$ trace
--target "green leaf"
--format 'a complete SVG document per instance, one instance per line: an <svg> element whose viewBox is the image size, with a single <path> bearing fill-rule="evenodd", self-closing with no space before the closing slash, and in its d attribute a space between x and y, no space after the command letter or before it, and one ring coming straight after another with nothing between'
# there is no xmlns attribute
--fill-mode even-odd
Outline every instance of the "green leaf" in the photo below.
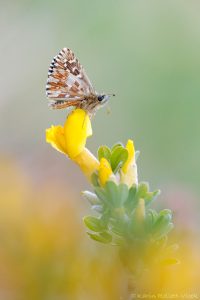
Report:
<svg viewBox="0 0 200 300"><path fill-rule="evenodd" d="M160 190L157 190L153 192L149 192L147 193L145 199L144 197L145 203L145 205L149 205L152 201L154 201L159 194L160 194Z"/></svg>
<svg viewBox="0 0 200 300"><path fill-rule="evenodd" d="M162 210L159 214L158 218L155 224L156 227L158 227L166 223L168 224L171 220L171 213L163 211Z"/></svg>
<svg viewBox="0 0 200 300"><path fill-rule="evenodd" d="M151 209L150 208L147 212L146 220L147 224L147 227L148 225L151 229L153 227L156 222L158 218L158 214L155 210Z"/></svg>
<svg viewBox="0 0 200 300"><path fill-rule="evenodd" d="M149 212L146 214L145 223L145 227L147 232L151 232L152 228L154 224L154 220L153 216L151 212Z"/></svg>
<svg viewBox="0 0 200 300"><path fill-rule="evenodd" d="M105 187L104 187L106 195L107 201L108 202L114 207L118 207L119 197L118 191L118 187L114 182L110 181L108 181L107 183L106 181Z"/></svg>
<svg viewBox="0 0 200 300"><path fill-rule="evenodd" d="M117 246L124 246L124 241L123 237L117 236L119 235L115 235L113 236L112 245Z"/></svg>
<svg viewBox="0 0 200 300"><path fill-rule="evenodd" d="M111 229L110 229L113 233L118 235L124 237L125 230L125 226L126 224L120 220L118 219L115 219L111 220Z"/></svg>
<svg viewBox="0 0 200 300"><path fill-rule="evenodd" d="M111 207L118 208L122 207L124 203L127 199L129 194L129 190L127 185L125 184L120 184L118 185L111 181L108 181L105 185L105 192L108 200L112 205L113 206Z"/></svg>
<svg viewBox="0 0 200 300"><path fill-rule="evenodd" d="M101 146L100 148L99 146L98 153L98 158L100 162L101 158L105 158L109 161L107 162L110 162L111 154L111 153L110 149L106 146Z"/></svg>
<svg viewBox="0 0 200 300"><path fill-rule="evenodd" d="M123 144L119 142L120 143L116 143L112 148L111 151L112 153L115 149L116 148L120 146L124 148L124 145Z"/></svg>
<svg viewBox="0 0 200 300"><path fill-rule="evenodd" d="M103 187L97 187L95 188L95 192L97 196L107 207L112 208L121 207L126 200L127 200L129 193L128 186L125 184L121 184L117 185L112 181L107 181L103 189Z"/></svg>
<svg viewBox="0 0 200 300"><path fill-rule="evenodd" d="M94 191L95 191L95 193L100 200L105 204L110 207L112 206L112 201L111 203L110 199L107 194L104 188L102 187L96 187Z"/></svg>
<svg viewBox="0 0 200 300"><path fill-rule="evenodd" d="M141 182L138 187L137 196L138 199L143 198L145 200L145 204L146 206L150 204L160 193L160 190L157 190L153 192L149 192L149 186L148 182Z"/></svg>
<svg viewBox="0 0 200 300"><path fill-rule="evenodd" d="M164 209L160 211L159 214L161 216L167 216L169 219L170 221L172 218L172 211L169 209Z"/></svg>
<svg viewBox="0 0 200 300"><path fill-rule="evenodd" d="M142 237L141 230L142 226L141 228L141 224L142 223L138 222L136 215L136 211L134 210L133 214L130 217L129 225L128 228L129 236L133 238L140 238Z"/></svg>
<svg viewBox="0 0 200 300"><path fill-rule="evenodd" d="M171 213L167 212L163 212L162 210L157 219L157 220L152 229L153 236L157 239L161 238L162 236L166 235L171 231L174 226L172 222L171 224Z"/></svg>
<svg viewBox="0 0 200 300"><path fill-rule="evenodd" d="M126 149L121 146L116 146L112 152L111 155L111 167L113 172L116 173L120 167L122 167L126 161L128 157L128 153L127 149Z"/></svg>
<svg viewBox="0 0 200 300"><path fill-rule="evenodd" d="M149 184L146 182L141 182L138 186L137 197L138 199L142 198L145 199L147 195L149 188Z"/></svg>
<svg viewBox="0 0 200 300"><path fill-rule="evenodd" d="M86 227L95 232L101 232L105 230L106 229L104 225L103 227L101 220L98 218L91 216L86 216L83 218L84 224L85 222Z"/></svg>
<svg viewBox="0 0 200 300"><path fill-rule="evenodd" d="M129 195L129 190L127 185L125 184L119 184L118 187L118 204L119 206L123 205L126 201Z"/></svg>
<svg viewBox="0 0 200 300"><path fill-rule="evenodd" d="M102 232L98 234L95 234L87 232L87 233L90 237L90 238L94 240L102 243L106 243L106 244L111 242L112 241L112 237L109 233L105 231L106 232Z"/></svg>
<svg viewBox="0 0 200 300"><path fill-rule="evenodd" d="M138 200L136 197L137 187L138 186L134 185L129 189L129 193L124 205L126 208L127 213L130 215L136 206L137 206Z"/></svg>
<svg viewBox="0 0 200 300"><path fill-rule="evenodd" d="M105 229L106 227L107 229L109 221L111 216L110 211L108 208L106 211L105 209L101 217L101 221L102 227L103 225Z"/></svg>
<svg viewBox="0 0 200 300"><path fill-rule="evenodd" d="M124 232L123 228L120 228L120 226L113 226L111 229L111 231L115 234L119 236L124 237Z"/></svg>

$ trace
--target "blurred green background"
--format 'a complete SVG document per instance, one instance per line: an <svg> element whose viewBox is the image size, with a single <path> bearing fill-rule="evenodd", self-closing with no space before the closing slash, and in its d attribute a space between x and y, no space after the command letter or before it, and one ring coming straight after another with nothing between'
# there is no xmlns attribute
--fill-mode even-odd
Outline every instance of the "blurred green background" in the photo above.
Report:
<svg viewBox="0 0 200 300"><path fill-rule="evenodd" d="M0 20L0 32L1 36L0 51L1 68L0 83L1 88L0 99L0 154L3 167L6 160L10 168L17 168L18 178L23 174L23 186L27 179L33 191L41 192L50 185L59 190L59 196L55 193L51 194L51 204L54 211L53 201L61 198L73 204L78 214L79 231L82 226L80 218L88 208L80 196L80 191L90 187L77 166L55 151L45 142L45 129L52 124L63 124L67 111L52 111L48 109L45 90L48 68L53 57L64 47L70 47L80 60L97 91L102 92L115 93L117 97L110 99L111 114L107 113L105 107L98 112L93 120L93 135L88 141L87 147L95 154L99 145L106 144L110 146L119 141L126 143L128 138L134 139L136 148L141 152L138 163L139 179L149 181L152 188L162 188L162 193L160 206L172 208L177 218L176 221L182 229L194 232L198 231L199 221L199 205L198 196L200 191L199 180L200 161L199 157L200 149L200 96L200 2L193 0L177 0L161 1L157 0L93 1L19 1L1 1ZM6 180L7 189L12 189L14 177L2 167L1 172L1 181ZM49 192L35 197L42 203L48 207ZM1 191L4 202L7 198L14 199ZM10 209L6 210L6 216L10 215ZM57 299L42 296L42 299ZM14 208L11 200L9 208ZM7 235L7 226L3 232ZM24 209L23 216L28 212Z"/></svg>

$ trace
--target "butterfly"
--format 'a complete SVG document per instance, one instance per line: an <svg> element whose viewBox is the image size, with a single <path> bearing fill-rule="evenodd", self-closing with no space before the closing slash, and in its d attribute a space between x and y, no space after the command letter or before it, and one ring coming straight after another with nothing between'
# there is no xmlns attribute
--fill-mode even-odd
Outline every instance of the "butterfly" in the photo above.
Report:
<svg viewBox="0 0 200 300"><path fill-rule="evenodd" d="M61 109L71 107L80 108L86 111L89 115L93 115L99 107L103 106L108 100L111 95L102 93L102 94L97 93L93 87L85 71L79 61L71 50L67 48L63 48L58 55L54 57L50 65L48 73L48 77L46 87L46 95L49 101L49 107L53 109Z"/></svg>

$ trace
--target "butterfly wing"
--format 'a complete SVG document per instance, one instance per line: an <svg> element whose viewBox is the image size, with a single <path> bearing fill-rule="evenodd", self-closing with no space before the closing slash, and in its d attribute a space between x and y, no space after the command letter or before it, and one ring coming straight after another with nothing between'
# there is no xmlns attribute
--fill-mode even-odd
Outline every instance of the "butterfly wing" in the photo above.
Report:
<svg viewBox="0 0 200 300"><path fill-rule="evenodd" d="M56 57L55 55L49 68L47 83L46 88L46 94L50 101L50 106L54 108L61 108L74 105L76 106L79 101L83 100L85 96L95 93L94 89L82 66L71 50L67 48L63 48Z"/></svg>

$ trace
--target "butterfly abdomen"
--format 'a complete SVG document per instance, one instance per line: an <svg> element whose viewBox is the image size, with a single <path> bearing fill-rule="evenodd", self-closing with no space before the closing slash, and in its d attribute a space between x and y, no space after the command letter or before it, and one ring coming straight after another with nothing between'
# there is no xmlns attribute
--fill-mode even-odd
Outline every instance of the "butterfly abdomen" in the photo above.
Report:
<svg viewBox="0 0 200 300"><path fill-rule="evenodd" d="M79 101L58 100L50 100L48 104L49 108L54 109L63 109L71 106L78 107L79 105Z"/></svg>

